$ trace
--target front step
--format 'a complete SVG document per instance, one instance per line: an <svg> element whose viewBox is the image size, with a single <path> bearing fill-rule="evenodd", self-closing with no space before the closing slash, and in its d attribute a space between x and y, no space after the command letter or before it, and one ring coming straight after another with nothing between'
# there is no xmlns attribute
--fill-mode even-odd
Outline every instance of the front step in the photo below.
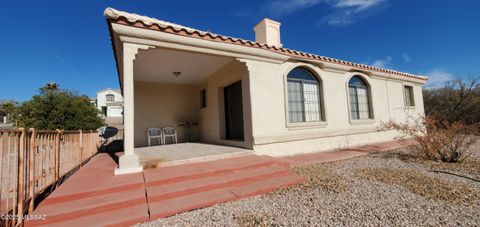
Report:
<svg viewBox="0 0 480 227"><path fill-rule="evenodd" d="M283 176L279 176L263 179L246 184L211 190L199 193L186 195L157 202L153 202L149 203L150 214L151 214L150 220L153 220L170 216L189 211L214 205L220 203L236 200L269 192L281 188L297 184L305 181L305 178L290 173Z"/></svg>
<svg viewBox="0 0 480 227"><path fill-rule="evenodd" d="M271 177L280 176L290 174L289 170L281 166L273 165L275 166L263 167L254 169L244 170L228 174L213 176L172 184L162 185L154 187L148 187L147 190L148 197L149 202L155 202L171 198L208 191L220 188L225 188L236 185L248 184L260 180L267 179Z"/></svg>
<svg viewBox="0 0 480 227"><path fill-rule="evenodd" d="M41 204L35 213L40 214L48 214L47 221L27 221L28 226L51 224L70 225L89 223L93 223L100 218L102 225L122 225L151 220L156 218L165 217L190 210L263 193L269 191L301 182L304 178L293 174L288 167L272 158L252 155L252 156L222 160L222 162L214 162L196 163L183 166L172 166L144 171L144 185L140 186L136 183L129 185L124 185L120 188L103 188L96 192L92 191L69 194L62 193L62 195L53 197L50 202L49 198ZM138 209L143 206L150 207L150 214L146 210L147 219L142 215L134 215L130 218L124 217L118 218L118 215L130 209Z"/></svg>

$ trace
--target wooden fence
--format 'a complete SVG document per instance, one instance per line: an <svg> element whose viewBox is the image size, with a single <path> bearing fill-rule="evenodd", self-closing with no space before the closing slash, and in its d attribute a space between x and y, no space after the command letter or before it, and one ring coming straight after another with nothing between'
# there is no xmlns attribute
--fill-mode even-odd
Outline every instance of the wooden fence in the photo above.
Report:
<svg viewBox="0 0 480 227"><path fill-rule="evenodd" d="M0 130L0 211L1 217L0 224L3 226L17 226L22 225L24 215L33 211L35 207L35 201L37 196L44 194L46 190L55 188L61 179L90 159L91 157L97 153L100 140L97 131L44 131L32 129L28 130L22 129L17 129L13 130Z"/></svg>

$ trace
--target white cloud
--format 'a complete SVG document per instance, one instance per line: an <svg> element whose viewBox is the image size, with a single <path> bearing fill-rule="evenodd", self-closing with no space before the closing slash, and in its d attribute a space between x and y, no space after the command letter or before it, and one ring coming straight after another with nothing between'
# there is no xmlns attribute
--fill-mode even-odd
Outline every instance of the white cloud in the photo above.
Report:
<svg viewBox="0 0 480 227"><path fill-rule="evenodd" d="M411 61L411 57L407 54L405 52L402 56L403 60L408 63L409 62Z"/></svg>
<svg viewBox="0 0 480 227"><path fill-rule="evenodd" d="M337 10L319 20L317 24L327 24L331 26L344 26L349 25L370 15L371 11L386 2L386 0L329 0L331 6Z"/></svg>
<svg viewBox="0 0 480 227"><path fill-rule="evenodd" d="M378 59L374 61L370 64L366 64L369 65L380 68L391 68L392 57L390 56L388 56L382 59Z"/></svg>
<svg viewBox="0 0 480 227"><path fill-rule="evenodd" d="M267 14L276 17L288 16L297 12L308 9L321 3L326 5L332 9L332 13L318 19L317 24L327 24L333 26L343 26L351 24L358 20L362 19L369 15L373 9L377 8L388 0L274 0L266 3L263 8L262 14Z"/></svg>
<svg viewBox="0 0 480 227"><path fill-rule="evenodd" d="M383 1L384 0L337 0L334 6L338 8L343 8L356 7L360 10L363 10L371 7L377 5Z"/></svg>
<svg viewBox="0 0 480 227"><path fill-rule="evenodd" d="M453 80L455 79L455 75L446 71L447 70L441 69L433 69L429 71L426 74L429 78L427 82L426 87L434 88L443 86L447 81Z"/></svg>
<svg viewBox="0 0 480 227"><path fill-rule="evenodd" d="M316 5L322 1L325 1L323 0L274 0L276 1L271 1L266 3L265 7L265 11L271 15L280 17L282 16L286 16L294 13L298 11L306 9Z"/></svg>

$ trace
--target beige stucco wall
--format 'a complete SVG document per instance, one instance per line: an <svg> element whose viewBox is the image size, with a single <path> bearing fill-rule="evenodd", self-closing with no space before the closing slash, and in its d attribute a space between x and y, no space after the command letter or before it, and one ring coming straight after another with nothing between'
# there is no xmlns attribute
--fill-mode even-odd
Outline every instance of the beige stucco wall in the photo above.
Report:
<svg viewBox="0 0 480 227"><path fill-rule="evenodd" d="M355 73L336 70L325 70L312 64L287 62L282 64L269 63L254 61L248 61L251 83L252 109L253 114L252 121L254 144L254 150L260 153L279 156L293 154L328 150L391 140L398 134L394 132L378 132L379 125L391 119L398 121L405 121L408 115L415 117L423 114L423 103L421 89L421 84L407 82L366 75L362 73ZM286 82L286 75L289 71L298 66L306 67L317 74L322 83L326 121L321 123L292 125L287 122L287 102L285 90ZM370 86L374 119L365 121L355 121L350 119L347 91L348 87L347 82L352 75L360 75L367 80ZM404 84L414 86L415 108L404 108L403 88Z"/></svg>
<svg viewBox="0 0 480 227"><path fill-rule="evenodd" d="M174 126L183 121L187 121L198 122L199 118L199 96L197 86L193 85L187 85L167 84L135 81L134 89L135 93L134 99L135 99L134 107L135 111L134 120L135 129L134 134L135 147L147 146L147 128L154 127L161 128L167 126ZM177 134L179 141L183 141L183 128L177 127Z"/></svg>
<svg viewBox="0 0 480 227"><path fill-rule="evenodd" d="M378 132L379 126L390 119L398 121L406 121L408 116L417 117L423 114L423 102L421 90L421 84L365 74L364 73L326 70L312 64L288 62L280 64L246 60L234 60L210 75L207 79L196 85L185 85L165 84L135 81L135 147L146 146L146 128L151 127L161 127L176 124L181 121L192 121L200 123L195 132L202 142L243 147L253 149L258 153L279 156L336 149L391 140L399 134L392 132ZM290 70L299 66L306 67L316 74L321 81L324 106L325 121L319 123L297 124L293 125L287 122L286 76ZM240 80L242 81L245 139L244 141L225 140L223 88ZM369 83L371 94L371 102L374 119L365 121L356 121L349 119L348 80L355 75L360 75ZM404 85L414 86L415 108L406 108L404 104ZM207 90L207 108L200 109L199 95L202 88ZM183 129L179 128L179 141L183 140Z"/></svg>
<svg viewBox="0 0 480 227"><path fill-rule="evenodd" d="M249 80L249 75L245 64L233 59L232 61L207 78L206 80L199 84L197 89L199 93L202 89L206 89L207 95L207 107L200 110L199 119L199 133L201 141L203 142L236 146L247 148L252 148L251 118L250 103ZM224 111L223 88L240 80L242 81L242 94L244 126L244 141L239 141L225 140Z"/></svg>

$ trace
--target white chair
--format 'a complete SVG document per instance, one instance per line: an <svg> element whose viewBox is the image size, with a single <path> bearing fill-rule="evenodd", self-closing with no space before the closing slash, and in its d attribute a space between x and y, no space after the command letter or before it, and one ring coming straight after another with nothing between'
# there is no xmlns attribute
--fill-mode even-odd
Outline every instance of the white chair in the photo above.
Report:
<svg viewBox="0 0 480 227"><path fill-rule="evenodd" d="M157 128L148 128L147 130L148 146L152 145L151 144L151 139L158 139L158 144L160 145L164 144L164 142L163 133L161 129Z"/></svg>
<svg viewBox="0 0 480 227"><path fill-rule="evenodd" d="M176 144L177 142L177 133L175 128L173 127L165 127L162 129L163 135L163 143L165 144L167 136L168 137L172 138L172 141L173 139Z"/></svg>

